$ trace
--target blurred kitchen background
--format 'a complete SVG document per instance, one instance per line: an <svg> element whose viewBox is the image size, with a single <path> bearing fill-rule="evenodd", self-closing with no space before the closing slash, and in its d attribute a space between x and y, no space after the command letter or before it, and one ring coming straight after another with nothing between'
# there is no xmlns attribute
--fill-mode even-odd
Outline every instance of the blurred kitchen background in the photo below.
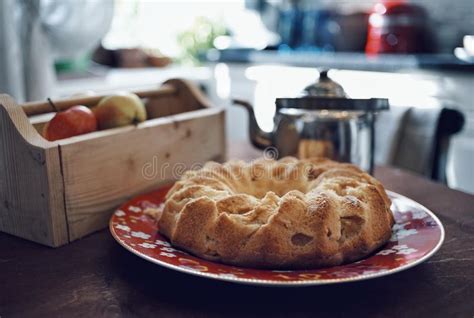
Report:
<svg viewBox="0 0 474 318"><path fill-rule="evenodd" d="M474 2L470 0L353 1L305 0L163 1L141 0L76 1L42 0L5 0L0 3L0 92L12 95L20 102L85 93L104 93L118 90L151 87L173 77L187 78L199 84L214 104L227 107L227 130L229 145L249 139L247 129L248 117L244 110L230 105L231 98L239 98L253 103L258 123L266 130L272 130L275 97L297 96L305 86L315 82L321 69L329 69L329 76L343 86L349 96L355 98L384 97L390 100L392 110L380 117L377 128L378 145L383 151L376 152L376 162L410 170L467 192L474 193L474 27Z"/></svg>

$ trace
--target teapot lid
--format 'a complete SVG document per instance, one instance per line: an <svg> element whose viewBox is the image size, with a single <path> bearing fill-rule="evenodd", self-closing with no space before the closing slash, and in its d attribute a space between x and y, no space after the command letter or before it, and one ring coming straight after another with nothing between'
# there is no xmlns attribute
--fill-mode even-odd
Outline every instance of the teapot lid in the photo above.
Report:
<svg viewBox="0 0 474 318"><path fill-rule="evenodd" d="M276 98L276 109L289 108L315 110L327 110L336 111L340 110L347 111L358 111L373 112L390 109L388 99L382 98L358 99L349 98L341 85L332 80L328 75L328 70L324 68L320 73L319 79L314 83L306 87L302 92L303 96L298 98Z"/></svg>
<svg viewBox="0 0 474 318"><path fill-rule="evenodd" d="M308 86L303 90L302 95L305 96L330 97L339 97L343 98L347 96L342 86L338 83L332 80L328 75L329 70L325 69L320 71L318 80L314 83Z"/></svg>
<svg viewBox="0 0 474 318"><path fill-rule="evenodd" d="M388 99L382 98L358 99L328 97L324 97L304 96L306 97L294 98L276 98L276 109L289 108L315 110L334 110L357 111L375 112L389 109L389 104Z"/></svg>

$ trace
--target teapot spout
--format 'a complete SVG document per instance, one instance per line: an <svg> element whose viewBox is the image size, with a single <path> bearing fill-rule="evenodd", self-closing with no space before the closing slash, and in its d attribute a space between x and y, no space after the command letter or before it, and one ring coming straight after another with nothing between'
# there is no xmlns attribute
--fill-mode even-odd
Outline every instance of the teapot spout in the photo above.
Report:
<svg viewBox="0 0 474 318"><path fill-rule="evenodd" d="M272 133L263 131L259 126L256 120L254 111L252 105L245 101L237 99L232 99L232 103L243 107L247 110L249 117L249 135L251 143L256 147L260 149L264 149L272 145Z"/></svg>

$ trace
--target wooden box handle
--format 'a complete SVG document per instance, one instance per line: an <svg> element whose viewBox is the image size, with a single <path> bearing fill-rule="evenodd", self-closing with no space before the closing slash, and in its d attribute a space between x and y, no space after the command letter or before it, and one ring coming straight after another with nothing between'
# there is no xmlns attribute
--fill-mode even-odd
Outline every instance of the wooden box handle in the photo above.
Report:
<svg viewBox="0 0 474 318"><path fill-rule="evenodd" d="M14 125L9 128L16 127L8 132L3 132L5 135L10 134L18 134L31 145L45 149L53 147L57 147L56 142L50 142L43 138L34 127L28 117L57 111L46 101L38 102L30 102L20 105L15 102L11 96L4 94L0 94L0 127L5 126L7 122ZM158 88L149 90L134 91L141 98L150 98L150 101L162 99L169 101L164 104L176 105L172 101L178 98L190 111L199 108L208 108L213 107L198 87L188 81L180 79L169 79ZM64 110L76 105L84 105L89 107L93 107L104 97L111 94L106 94L102 95L53 100L57 110ZM10 136L4 138L11 139L15 139ZM0 143L2 138L0 134Z"/></svg>
<svg viewBox="0 0 474 318"><path fill-rule="evenodd" d="M21 105L22 109L28 117L41 114L65 110L73 106L78 105L84 105L90 107L94 106L104 97L110 95L109 94L105 95L100 95L80 97L63 99L58 100L54 100L55 109L51 106L49 102L28 102ZM172 95L177 93L177 89L174 85L164 84L159 89L144 90L133 92L141 98L153 98L165 96Z"/></svg>

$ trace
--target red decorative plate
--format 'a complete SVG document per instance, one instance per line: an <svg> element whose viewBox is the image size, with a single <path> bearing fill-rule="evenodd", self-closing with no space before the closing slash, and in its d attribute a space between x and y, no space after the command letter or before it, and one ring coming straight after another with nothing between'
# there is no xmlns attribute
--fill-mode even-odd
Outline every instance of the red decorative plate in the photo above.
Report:
<svg viewBox="0 0 474 318"><path fill-rule="evenodd" d="M328 284L362 280L384 276L404 270L421 263L433 255L440 247L444 239L444 230L440 221L431 211L414 201L396 193L387 191L393 203L391 208L396 221L390 241L379 251L371 256L357 262L335 267L311 270L292 270L288 271L274 270L260 270L226 265L201 259L171 246L167 239L158 233L156 223L142 211L148 207L157 207L162 203L169 186L150 193L136 197L123 205L115 212L110 221L109 227L114 238L124 247L131 252L145 259L162 266L175 270L199 276L232 282L257 285L291 286Z"/></svg>

